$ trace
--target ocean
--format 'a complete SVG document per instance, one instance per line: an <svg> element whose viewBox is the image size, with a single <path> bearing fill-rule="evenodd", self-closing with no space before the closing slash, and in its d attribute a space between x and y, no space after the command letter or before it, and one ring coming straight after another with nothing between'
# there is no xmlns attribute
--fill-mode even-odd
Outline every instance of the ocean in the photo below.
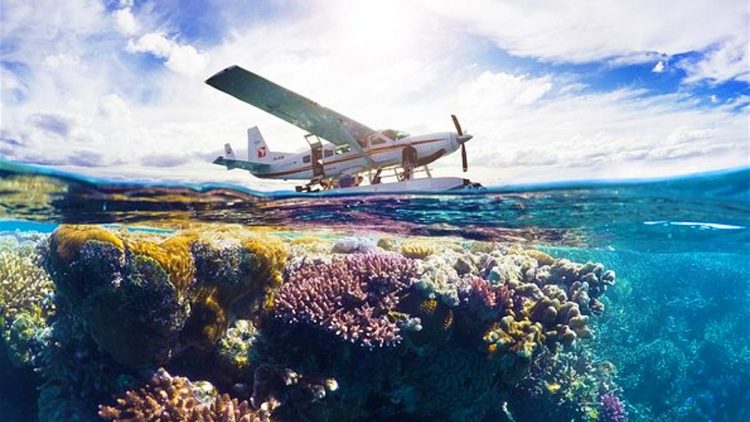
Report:
<svg viewBox="0 0 750 422"><path fill-rule="evenodd" d="M232 185L103 180L0 160L0 322L3 330L0 370L0 420L183 420L336 421L342 420L591 421L750 421L750 169L736 169L663 179L586 181L495 187L438 194L351 195L260 192Z"/></svg>

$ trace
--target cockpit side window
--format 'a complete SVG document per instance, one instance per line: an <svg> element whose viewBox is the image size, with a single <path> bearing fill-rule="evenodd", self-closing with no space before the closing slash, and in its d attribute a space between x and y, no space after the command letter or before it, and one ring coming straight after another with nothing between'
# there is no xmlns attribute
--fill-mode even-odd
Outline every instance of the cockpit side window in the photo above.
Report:
<svg viewBox="0 0 750 422"><path fill-rule="evenodd" d="M349 145L343 145L338 147L337 147L335 151L335 154L338 155L344 154L350 152L351 148Z"/></svg>
<svg viewBox="0 0 750 422"><path fill-rule="evenodd" d="M408 133L398 130L391 129L388 129L380 131L380 133L389 138L393 140L399 140L407 137L410 136Z"/></svg>

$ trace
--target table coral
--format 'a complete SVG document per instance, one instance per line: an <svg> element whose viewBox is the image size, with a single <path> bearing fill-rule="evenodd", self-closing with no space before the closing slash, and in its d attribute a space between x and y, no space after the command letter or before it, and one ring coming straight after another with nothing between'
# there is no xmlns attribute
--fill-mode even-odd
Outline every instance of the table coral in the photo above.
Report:
<svg viewBox="0 0 750 422"><path fill-rule="evenodd" d="M355 254L327 263L304 262L288 270L289 274L286 282L281 288L276 298L275 316L290 323L302 323L320 327L348 341L372 348L396 344L401 340L400 325L391 315L400 301L400 296L412 283L418 271L412 260L395 254L373 254Z"/></svg>

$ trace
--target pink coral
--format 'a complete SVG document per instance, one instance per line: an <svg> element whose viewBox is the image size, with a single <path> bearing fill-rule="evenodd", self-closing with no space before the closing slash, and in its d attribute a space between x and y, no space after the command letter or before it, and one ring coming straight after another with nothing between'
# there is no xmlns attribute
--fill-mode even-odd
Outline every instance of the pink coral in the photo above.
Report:
<svg viewBox="0 0 750 422"><path fill-rule="evenodd" d="M354 254L343 258L338 258L328 263L305 261L288 270L287 279L276 297L275 306L275 316L290 323L300 323L318 326L346 340L367 347L394 345L400 341L400 322L391 315L400 301L402 295L411 285L417 274L417 267L414 261L396 254Z"/></svg>
<svg viewBox="0 0 750 422"><path fill-rule="evenodd" d="M502 316L503 312L510 304L512 290L505 285L494 285L490 282L482 278L475 276L465 276L461 281L461 287L459 290L459 297L461 306L466 308L474 315L482 319L494 320Z"/></svg>

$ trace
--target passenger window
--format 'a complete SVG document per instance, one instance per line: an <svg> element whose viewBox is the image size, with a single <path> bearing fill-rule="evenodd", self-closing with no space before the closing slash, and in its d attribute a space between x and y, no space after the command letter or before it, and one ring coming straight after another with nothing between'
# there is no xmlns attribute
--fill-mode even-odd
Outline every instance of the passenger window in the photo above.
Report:
<svg viewBox="0 0 750 422"><path fill-rule="evenodd" d="M324 157L327 158L333 156L333 150L327 149L328 150L324 150Z"/></svg>
<svg viewBox="0 0 750 422"><path fill-rule="evenodd" d="M351 149L352 148L348 145L344 145L337 148L336 149L335 154L338 155L344 154L349 152Z"/></svg>
<svg viewBox="0 0 750 422"><path fill-rule="evenodd" d="M303 157L303 163L310 163L311 159L311 156L309 155L307 155Z"/></svg>
<svg viewBox="0 0 750 422"><path fill-rule="evenodd" d="M375 138L371 141L371 145L374 146L381 145L386 143L387 142L380 138Z"/></svg>

